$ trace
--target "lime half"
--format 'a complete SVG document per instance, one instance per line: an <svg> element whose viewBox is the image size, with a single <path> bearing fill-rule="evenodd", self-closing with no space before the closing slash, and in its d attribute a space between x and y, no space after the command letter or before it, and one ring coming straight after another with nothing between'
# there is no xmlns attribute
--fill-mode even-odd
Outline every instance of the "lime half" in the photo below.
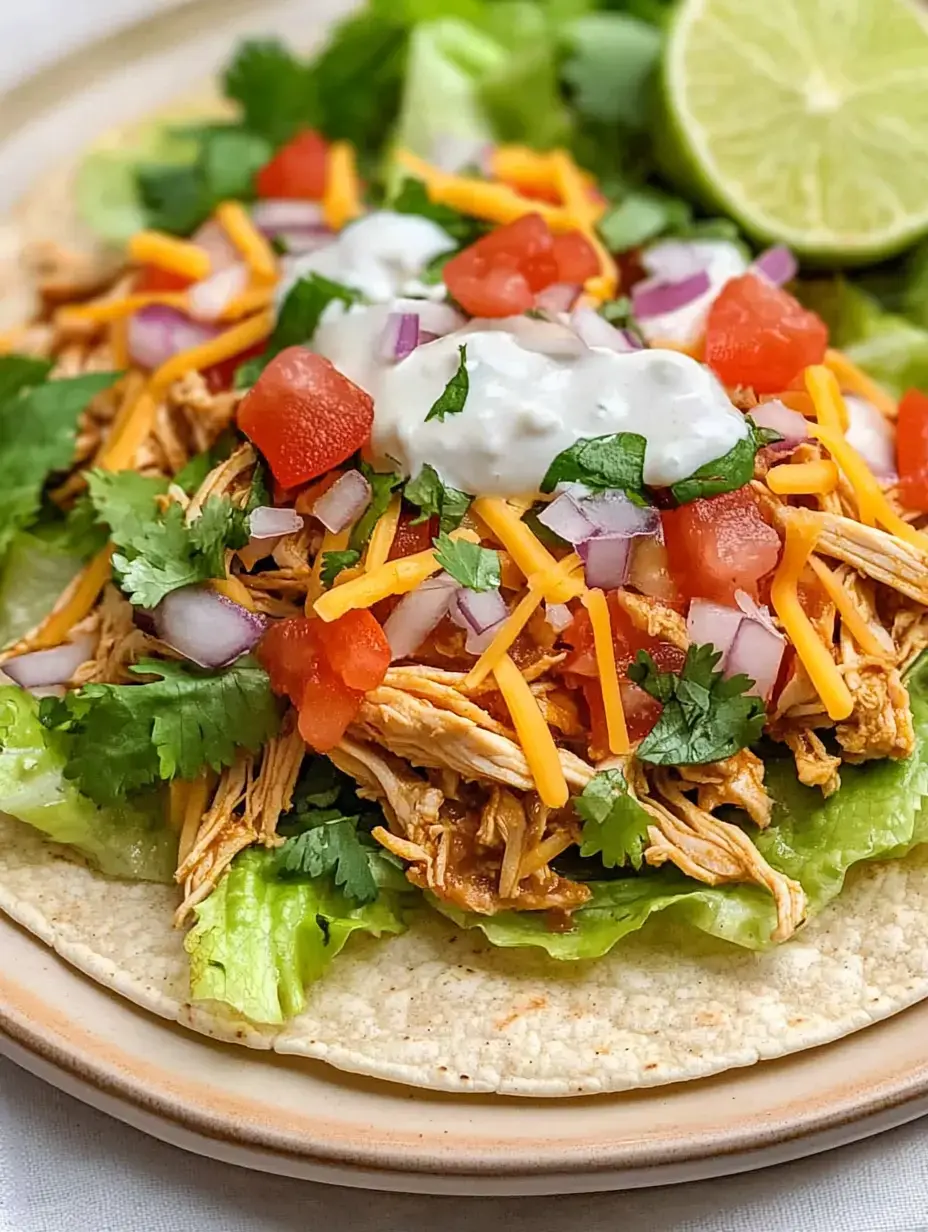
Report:
<svg viewBox="0 0 928 1232"><path fill-rule="evenodd" d="M696 187L712 206L723 208L757 238L787 243L806 258L828 262L867 261L893 254L928 230L928 8L914 0L681 0L670 30L664 58L662 87L670 169Z"/></svg>

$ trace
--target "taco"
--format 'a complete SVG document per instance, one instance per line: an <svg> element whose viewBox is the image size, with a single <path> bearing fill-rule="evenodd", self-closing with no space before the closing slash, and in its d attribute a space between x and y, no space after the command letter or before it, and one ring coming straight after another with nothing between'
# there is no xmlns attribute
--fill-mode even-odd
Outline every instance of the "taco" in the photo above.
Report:
<svg viewBox="0 0 928 1232"><path fill-rule="evenodd" d="M631 182L617 171L641 145L641 123L577 87L578 57L562 62L570 34L527 5L504 26L390 18L377 5L344 23L310 62L271 41L243 44L222 74L224 99L108 138L41 200L53 235L22 234L14 304L28 314L3 337L0 358L0 670L0 907L87 973L144 1007L211 1035L423 1086L547 1095L616 1090L703 1075L822 1043L900 1009L926 994L928 759L928 395L917 390L927 338L917 318L917 262L894 273L911 316L892 316L860 281L804 277L784 246L766 249L654 184L647 157ZM518 111L526 21L537 33L533 107ZM641 19L598 14L643 38L655 59L661 36Z"/></svg>

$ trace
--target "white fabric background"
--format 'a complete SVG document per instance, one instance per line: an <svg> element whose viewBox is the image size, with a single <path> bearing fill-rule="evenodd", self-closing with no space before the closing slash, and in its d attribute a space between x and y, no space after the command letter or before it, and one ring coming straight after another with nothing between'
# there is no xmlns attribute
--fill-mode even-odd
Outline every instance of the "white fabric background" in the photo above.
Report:
<svg viewBox="0 0 928 1232"><path fill-rule="evenodd" d="M922 1122L823 1156L740 1177L617 1195L531 1199L471 1199L373 1195L251 1173L190 1155L147 1138L39 1082L7 1062L0 1059L0 1232L285 1232L318 1228L330 1232L432 1232L468 1232L482 1225L514 1232L637 1232L907 1232L928 1227L928 1123ZM0 89L14 85L39 66L99 34L155 11L163 0L0 0Z"/></svg>

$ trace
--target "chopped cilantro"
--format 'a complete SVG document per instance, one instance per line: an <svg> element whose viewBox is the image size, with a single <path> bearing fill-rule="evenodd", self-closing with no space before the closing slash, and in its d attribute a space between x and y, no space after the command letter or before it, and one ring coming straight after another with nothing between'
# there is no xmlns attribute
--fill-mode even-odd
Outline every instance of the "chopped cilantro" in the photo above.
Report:
<svg viewBox="0 0 928 1232"><path fill-rule="evenodd" d="M401 475L391 472L377 472L369 464L362 460L359 469L371 485L372 493L371 501L364 513L352 529L349 544L351 549L359 552L365 547L377 522L386 510L390 502L393 493L403 482Z"/></svg>
<svg viewBox="0 0 928 1232"><path fill-rule="evenodd" d="M426 416L426 422L436 418L443 422L446 415L459 413L463 411L469 390L469 376L466 365L467 345L458 346L459 353L459 365L457 370L448 382L443 392L433 405Z"/></svg>
<svg viewBox="0 0 928 1232"><path fill-rule="evenodd" d="M240 105L244 125L274 146L280 146L292 138L300 127L314 127L318 111L316 88L310 67L298 58L282 43L273 39L252 39L242 42L224 72L223 83L225 96Z"/></svg>
<svg viewBox="0 0 928 1232"><path fill-rule="evenodd" d="M607 212L598 225L599 232L610 251L621 252L640 247L658 236L687 225L691 220L692 212L688 204L681 199L654 189L647 188L630 192L615 206Z"/></svg>
<svg viewBox="0 0 928 1232"><path fill-rule="evenodd" d="M663 710L655 726L638 747L637 755L640 760L660 765L704 764L725 759L760 739L766 717L764 704L758 697L745 695L753 683L746 675L740 674L727 679L716 668L722 656L712 645L689 646L680 675L660 671L647 651L639 651L635 661L628 667L628 677L663 704Z"/></svg>
<svg viewBox="0 0 928 1232"><path fill-rule="evenodd" d="M745 486L753 479L756 453L760 448L780 438L778 434L767 429L758 429L747 415L748 433L725 455L700 467L693 475L672 485L671 491L677 502L681 505L700 498L705 498L729 492Z"/></svg>
<svg viewBox="0 0 928 1232"><path fill-rule="evenodd" d="M644 849L648 839L647 829L650 819L646 811L631 794L622 770L617 768L600 772L591 779L580 796L574 800L575 810L583 822L580 850L581 857L600 855L604 866L608 868L620 868L630 863L636 870L641 867Z"/></svg>
<svg viewBox="0 0 928 1232"><path fill-rule="evenodd" d="M278 730L278 709L266 672L248 656L220 672L204 672L179 663L145 660L130 669L141 676L157 676L153 682L125 685L89 684L58 698L43 698L39 717L48 729L58 731L67 755L66 773L99 805L116 803L129 793L162 780L191 779L207 766L217 770L232 764L240 747L255 752Z"/></svg>
<svg viewBox="0 0 928 1232"><path fill-rule="evenodd" d="M442 483L437 471L427 462L417 476L407 482L403 494L408 501L420 509L419 516L412 521L414 525L424 522L435 516L440 517L440 531L450 532L459 526L474 497Z"/></svg>
<svg viewBox="0 0 928 1232"><path fill-rule="evenodd" d="M361 554L358 550L346 549L328 551L323 554L323 561L320 573L321 581L326 588L331 587L340 573L344 570L357 564L360 559Z"/></svg>
<svg viewBox="0 0 928 1232"><path fill-rule="evenodd" d="M484 591L498 588L500 584L500 564L498 551L487 549L463 539L453 540L444 532L435 539L436 558L443 569L461 585L476 591Z"/></svg>
<svg viewBox="0 0 928 1232"><path fill-rule="evenodd" d="M370 849L362 844L357 828L359 817L343 816L338 809L326 810L316 810L314 822L301 833L288 839L276 854L276 873L279 878L332 876L337 887L341 888L346 897L361 905L374 901L378 895L378 888L371 866Z"/></svg>
<svg viewBox="0 0 928 1232"><path fill-rule="evenodd" d="M542 480L541 491L550 493L560 482L579 482L594 490L621 490L632 496L640 496L644 488L643 471L646 446L646 437L635 433L622 432L595 438L582 438L556 456Z"/></svg>

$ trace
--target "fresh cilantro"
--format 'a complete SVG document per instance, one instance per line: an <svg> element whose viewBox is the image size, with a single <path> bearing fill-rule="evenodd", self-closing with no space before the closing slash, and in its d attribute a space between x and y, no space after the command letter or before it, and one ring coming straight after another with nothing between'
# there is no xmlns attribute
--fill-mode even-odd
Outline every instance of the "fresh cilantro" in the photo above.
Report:
<svg viewBox="0 0 928 1232"><path fill-rule="evenodd" d="M244 125L254 133L259 134L274 146L280 146L292 138L301 127L312 127L316 123L318 111L315 83L310 68L279 41L251 39L241 43L222 76L225 96L240 105Z"/></svg>
<svg viewBox="0 0 928 1232"><path fill-rule="evenodd" d="M628 677L663 704L662 713L655 726L638 747L637 755L640 760L660 765L704 764L722 760L751 745L760 738L767 717L763 703L758 697L745 695L753 683L748 676L741 674L726 679L716 668L722 656L712 645L689 646L680 675L660 671L647 651L639 651L635 661L628 667Z"/></svg>
<svg viewBox="0 0 928 1232"><path fill-rule="evenodd" d="M445 533L441 533L434 541L437 559L442 568L464 587L477 591L484 591L498 588L500 584L500 563L498 551L487 549L463 539L453 540Z"/></svg>
<svg viewBox="0 0 928 1232"><path fill-rule="evenodd" d="M443 392L433 405L426 416L426 422L436 418L443 422L446 415L459 413L463 411L469 390L469 376L466 365L467 346L462 344L458 347L459 357L459 365L457 370L448 382Z"/></svg>
<svg viewBox="0 0 928 1232"><path fill-rule="evenodd" d="M750 416L746 416L748 433L725 455L700 467L693 475L672 485L671 491L678 504L686 504L696 499L705 498L729 492L744 486L753 480L756 454L760 448L780 438L779 434L767 429L758 429Z"/></svg>
<svg viewBox="0 0 928 1232"><path fill-rule="evenodd" d="M595 438L582 438L560 453L551 464L542 481L541 490L548 494L561 482L579 482L594 490L621 490L632 496L640 496L644 488L643 471L647 441L645 437L635 433L622 432Z"/></svg>
<svg viewBox="0 0 928 1232"><path fill-rule="evenodd" d="M397 194L390 204L390 209L397 213L415 215L427 218L436 223L463 247L471 244L488 231L487 225L448 206L432 202L422 181L408 178L403 181ZM448 260L453 253L441 254L444 261Z"/></svg>
<svg viewBox="0 0 928 1232"><path fill-rule="evenodd" d="M600 855L604 866L608 868L620 868L628 864L640 870L648 835L649 815L631 794L622 771L617 768L600 772L591 779L580 796L574 799L575 810L583 822L580 849L581 857Z"/></svg>
<svg viewBox="0 0 928 1232"><path fill-rule="evenodd" d="M217 770L232 764L240 747L256 753L278 729L278 709L266 672L248 656L220 672L204 672L175 662L144 660L130 669L139 675L159 677L151 682L127 685L87 684L61 698L43 698L39 717L48 729L58 731L67 755L66 773L97 803L109 806L133 792L162 780L191 779L207 766Z"/></svg>
<svg viewBox="0 0 928 1232"><path fill-rule="evenodd" d="M692 216L691 207L681 199L651 188L643 188L628 193L621 202L606 213L598 225L599 232L607 246L612 252L621 252L640 247L658 236L688 225Z"/></svg>
<svg viewBox="0 0 928 1232"><path fill-rule="evenodd" d="M651 117L651 96L650 83L658 63L662 42L661 34L654 26L625 13L590 13L569 24L566 35L572 52L562 70L563 77L570 87L574 104L583 115L591 120L622 125L628 129L644 130Z"/></svg>
<svg viewBox="0 0 928 1232"><path fill-rule="evenodd" d="M361 552L350 549L343 550L333 550L323 553L323 561L320 573L321 581L326 588L331 587L340 573L344 570L352 567L360 561Z"/></svg>
<svg viewBox="0 0 928 1232"><path fill-rule="evenodd" d="M88 476L90 494L100 519L110 526L113 541L121 551L113 555L113 568L121 586L134 605L153 609L166 594L181 587L225 575L225 550L244 546L249 537L244 512L234 507L227 497L210 496L198 517L188 524L183 508L172 500L162 509L156 501L166 481L147 478L132 472L111 473L93 470Z"/></svg>
<svg viewBox="0 0 928 1232"><path fill-rule="evenodd" d="M391 472L377 472L366 462L362 460L359 466L361 472L371 485L372 493L371 501L365 512L353 527L349 542L350 549L360 552L366 545L376 524L389 505L394 492L403 482L401 475Z"/></svg>
<svg viewBox="0 0 928 1232"><path fill-rule="evenodd" d="M424 522L435 516L439 517L441 531L450 532L459 526L473 499L470 495L444 484L436 470L426 462L417 476L408 481L404 489L404 497L420 510L419 516L412 521L414 525Z"/></svg>
<svg viewBox="0 0 928 1232"><path fill-rule="evenodd" d="M316 812L316 822L300 834L288 839L277 853L276 872L279 878L332 876L337 887L341 888L346 897L361 905L375 901L378 895L378 887L372 870L368 847L362 844L357 827L359 817L343 816L339 810L320 810Z"/></svg>
<svg viewBox="0 0 928 1232"><path fill-rule="evenodd" d="M267 475L266 465L259 459L255 464L252 474L248 495L244 507L245 514L251 514L256 508L269 506L273 503Z"/></svg>
<svg viewBox="0 0 928 1232"><path fill-rule="evenodd" d="M290 817L296 818L312 809L321 808L329 808L335 805L344 790L355 791L354 781L343 775L327 757L319 755L311 755L304 759L293 795Z"/></svg>
<svg viewBox="0 0 928 1232"><path fill-rule="evenodd" d="M274 329L264 353L245 362L238 369L235 376L235 388L244 388L254 384L269 362L283 350L290 346L308 344L312 339L324 311L335 300L348 307L364 298L356 290L328 279L316 272L299 279L290 290L283 303Z"/></svg>
<svg viewBox="0 0 928 1232"><path fill-rule="evenodd" d="M116 373L97 373L64 380L42 381L48 366L17 356L0 358L0 390L4 395L0 405L0 467L4 476L0 491L0 556L15 533L30 524L39 512L42 490L50 474L66 469L73 460L79 417L95 395L111 386L117 378Z"/></svg>

